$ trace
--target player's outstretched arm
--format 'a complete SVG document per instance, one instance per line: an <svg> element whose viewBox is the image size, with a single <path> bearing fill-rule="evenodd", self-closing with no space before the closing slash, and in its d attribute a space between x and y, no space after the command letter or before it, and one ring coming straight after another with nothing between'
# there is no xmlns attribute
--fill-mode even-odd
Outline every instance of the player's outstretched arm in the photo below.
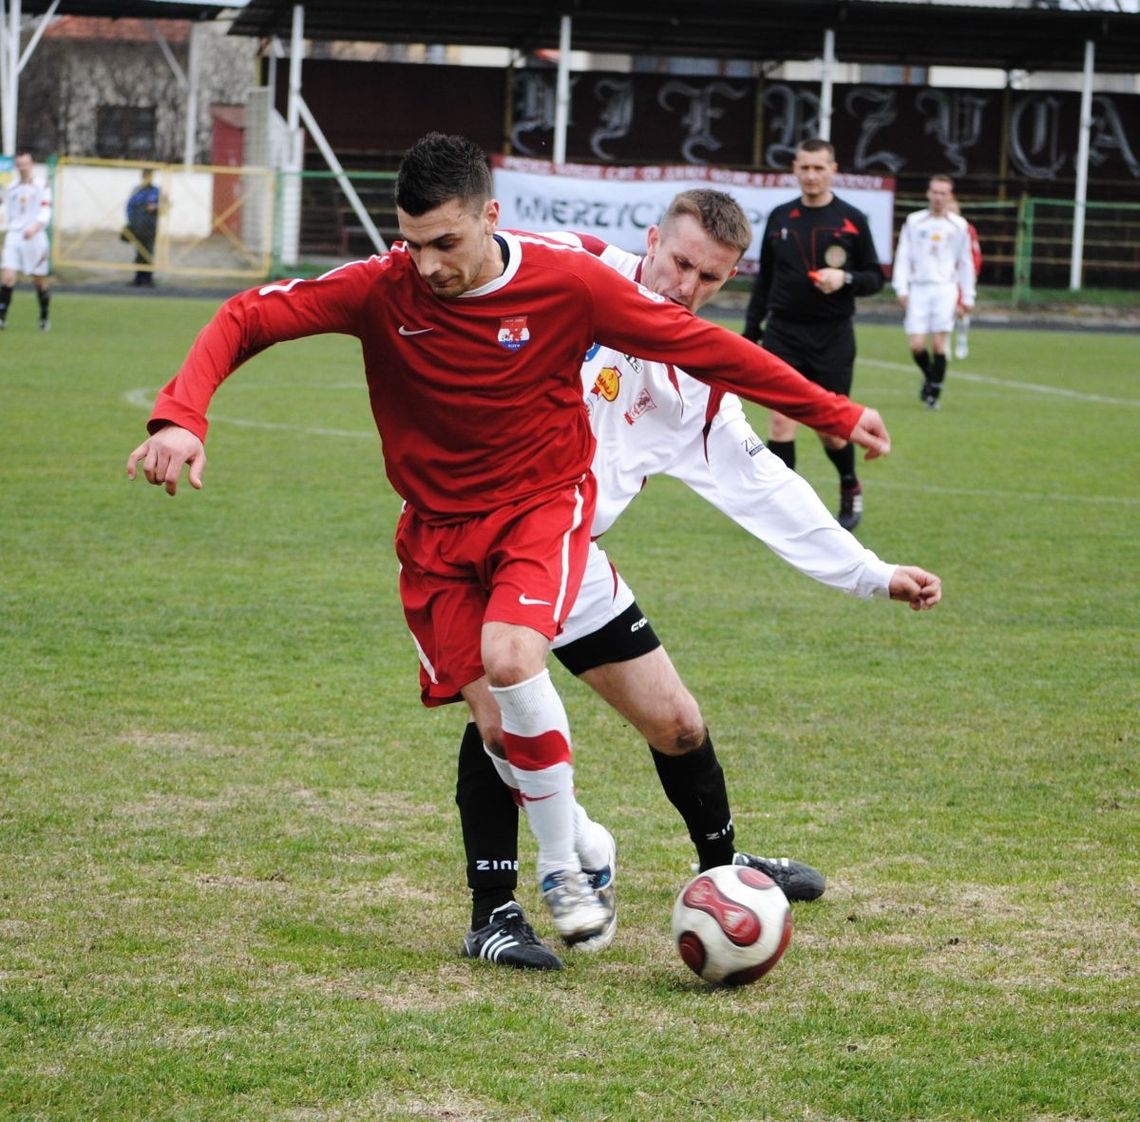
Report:
<svg viewBox="0 0 1140 1122"><path fill-rule="evenodd" d="M164 485L168 494L174 496L184 466L188 468L188 481L193 488L202 489L202 474L206 464L206 456L203 443L195 434L184 428L171 424L159 429L131 452L126 465L128 478L132 480L136 477L138 462L142 461L143 472L147 481L153 485Z"/></svg>
<svg viewBox="0 0 1140 1122"><path fill-rule="evenodd" d="M901 565L896 567L889 584L890 599L908 602L913 611L932 609L941 600L941 581L939 577L918 567Z"/></svg>
<svg viewBox="0 0 1140 1122"><path fill-rule="evenodd" d="M850 441L866 449L864 460L871 460L890 453L891 447L890 437L882 418L877 410L869 407L864 410L849 437Z"/></svg>

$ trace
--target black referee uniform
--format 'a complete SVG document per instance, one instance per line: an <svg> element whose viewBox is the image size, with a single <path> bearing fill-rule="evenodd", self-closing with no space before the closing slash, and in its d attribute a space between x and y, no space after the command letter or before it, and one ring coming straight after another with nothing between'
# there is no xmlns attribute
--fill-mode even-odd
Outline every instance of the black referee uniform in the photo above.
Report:
<svg viewBox="0 0 1140 1122"><path fill-rule="evenodd" d="M856 296L876 294L885 282L865 214L834 195L825 206L806 206L801 198L777 207L770 213L761 245L760 267L746 313L743 335L789 363L806 377L829 390L850 396L855 355L854 313ZM862 508L861 490L854 469L854 448L849 445L842 449L824 448L840 474L841 498L839 521L849 530L858 523ZM846 275L846 285L829 295L817 290L809 273L825 268L841 269ZM769 448L795 469L795 442L769 441Z"/></svg>

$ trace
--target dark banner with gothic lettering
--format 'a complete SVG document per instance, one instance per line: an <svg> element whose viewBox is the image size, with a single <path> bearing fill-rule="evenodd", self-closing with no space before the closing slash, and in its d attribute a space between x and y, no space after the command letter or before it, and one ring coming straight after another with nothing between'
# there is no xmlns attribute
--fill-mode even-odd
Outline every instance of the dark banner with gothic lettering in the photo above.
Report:
<svg viewBox="0 0 1140 1122"><path fill-rule="evenodd" d="M857 173L924 174L938 170L954 175L1012 176L1047 181L1074 177L1077 150L1080 98L1077 93L844 85L834 88L832 137L844 168ZM1140 179L1140 95L1099 94L1092 98L1092 128L1090 138L1090 171L1100 179ZM768 84L762 95L764 117L762 165L773 167L789 167L796 141L818 129L818 87L799 84Z"/></svg>
<svg viewBox="0 0 1140 1122"><path fill-rule="evenodd" d="M570 120L567 133L567 159L621 164L658 162L747 166L753 162L756 84L753 80L644 74L586 72L571 76ZM551 159L554 115L554 79L549 71L522 70L516 73L514 85L514 122L511 132L511 147L514 154Z"/></svg>
<svg viewBox="0 0 1140 1122"><path fill-rule="evenodd" d="M833 89L832 134L841 171L893 176L914 191L922 177L938 171L977 181L1019 180L1034 191L1075 177L1080 96L1072 92L994 90L848 84ZM685 164L779 171L789 169L797 141L819 130L819 84L760 82L755 79L646 73L586 72L572 74L567 156L570 162L613 164ZM528 67L511 71L455 66L314 61L305 63L304 98L333 145L347 159L375 152L393 159L423 133L434 129L469 134L491 152L551 159L555 113L555 71ZM1140 196L1140 94L1098 94L1091 99L1090 184L1110 184L1115 197ZM283 109L287 91L283 67L278 71L278 103Z"/></svg>

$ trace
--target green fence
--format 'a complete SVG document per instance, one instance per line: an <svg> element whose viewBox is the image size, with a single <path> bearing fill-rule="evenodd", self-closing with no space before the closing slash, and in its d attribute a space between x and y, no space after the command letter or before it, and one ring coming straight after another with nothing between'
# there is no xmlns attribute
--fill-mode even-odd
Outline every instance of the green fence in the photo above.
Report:
<svg viewBox="0 0 1140 1122"><path fill-rule="evenodd" d="M1075 210L1074 201L1025 197L1019 205L1012 296L1015 305L1027 299L1034 287L1065 288L1069 287ZM1140 203L1085 203L1085 223L1082 276L1082 287L1137 288L1140 300Z"/></svg>

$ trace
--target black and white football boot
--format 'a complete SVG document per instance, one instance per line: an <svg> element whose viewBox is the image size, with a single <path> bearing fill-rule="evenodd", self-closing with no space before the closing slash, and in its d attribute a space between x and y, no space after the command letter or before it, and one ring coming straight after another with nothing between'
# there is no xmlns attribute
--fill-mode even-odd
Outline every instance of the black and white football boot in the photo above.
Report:
<svg viewBox="0 0 1140 1122"><path fill-rule="evenodd" d="M496 908L485 926L468 932L461 948L461 956L476 959L482 959L495 964L525 969L546 970L562 970L562 961L542 943L526 919L522 908L517 902L511 901Z"/></svg>

